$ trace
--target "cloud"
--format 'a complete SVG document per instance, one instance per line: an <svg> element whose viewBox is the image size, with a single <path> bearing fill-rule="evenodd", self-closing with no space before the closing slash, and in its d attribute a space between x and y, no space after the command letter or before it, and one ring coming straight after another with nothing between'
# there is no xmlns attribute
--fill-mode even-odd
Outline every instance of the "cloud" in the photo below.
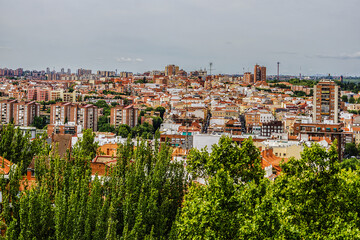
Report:
<svg viewBox="0 0 360 240"><path fill-rule="evenodd" d="M360 59L360 51L356 52L348 54L331 55L320 55L322 54L316 55L316 57L321 58L339 59L345 59L343 60L350 59Z"/></svg>
<svg viewBox="0 0 360 240"><path fill-rule="evenodd" d="M117 57L116 60L118 62L143 62L144 60L140 58L136 58L122 57Z"/></svg>

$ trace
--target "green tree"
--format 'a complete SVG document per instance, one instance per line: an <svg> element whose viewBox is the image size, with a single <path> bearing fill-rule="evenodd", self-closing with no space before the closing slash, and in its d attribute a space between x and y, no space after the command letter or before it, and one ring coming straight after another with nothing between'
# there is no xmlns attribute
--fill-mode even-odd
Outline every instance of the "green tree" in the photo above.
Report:
<svg viewBox="0 0 360 240"><path fill-rule="evenodd" d="M30 135L28 132L24 134L23 131L18 128L15 128L13 124L9 124L3 127L0 133L0 156L4 157L4 158L9 160L14 163L19 164L23 162L24 170L29 165L34 155L37 154L39 149L34 147L37 142L30 142Z"/></svg>
<svg viewBox="0 0 360 240"><path fill-rule="evenodd" d="M43 129L46 125L46 116L35 116L32 125L33 126L39 129Z"/></svg>
<svg viewBox="0 0 360 240"><path fill-rule="evenodd" d="M343 102L348 102L348 96L346 95L344 95L341 97Z"/></svg>
<svg viewBox="0 0 360 240"><path fill-rule="evenodd" d="M352 95L349 100L349 103L355 103L355 99Z"/></svg>
<svg viewBox="0 0 360 240"><path fill-rule="evenodd" d="M155 112L156 111L160 112L160 116L162 120L164 117L164 112L165 114L166 110L164 107L160 106L159 106L155 108Z"/></svg>
<svg viewBox="0 0 360 240"><path fill-rule="evenodd" d="M96 156L98 148L99 147L97 142L95 142L95 133L93 133L91 129L86 129L83 131L83 135L82 138L78 140L78 141L75 145L73 150L74 154L78 156L82 156L88 159L88 160L92 160Z"/></svg>
<svg viewBox="0 0 360 240"><path fill-rule="evenodd" d="M220 137L219 143L212 146L212 151L210 154L205 148L201 151L194 149L191 150L188 156L187 165L187 170L192 174L194 178L199 177L206 177L213 176L221 169L228 171L230 175L234 180L236 182L240 181L244 182L253 181L258 182L264 176L264 172L261 167L261 159L259 150L254 146L251 138L244 140L241 147L236 144L230 137Z"/></svg>
<svg viewBox="0 0 360 240"><path fill-rule="evenodd" d="M121 124L120 126L119 124L118 131L118 135L122 137L123 138L127 138L131 132L131 130L130 126L129 126L126 124Z"/></svg>
<svg viewBox="0 0 360 240"><path fill-rule="evenodd" d="M154 117L153 120L153 130L155 134L155 131L159 129L162 123L162 118L158 117Z"/></svg>
<svg viewBox="0 0 360 240"><path fill-rule="evenodd" d="M356 145L355 143L346 143L345 145L344 156L347 157L355 156L359 155L359 149Z"/></svg>
<svg viewBox="0 0 360 240"><path fill-rule="evenodd" d="M360 167L360 160L356 158L352 157L354 158L345 159L342 161L340 165L342 169L350 170L350 169L355 171L356 170Z"/></svg>

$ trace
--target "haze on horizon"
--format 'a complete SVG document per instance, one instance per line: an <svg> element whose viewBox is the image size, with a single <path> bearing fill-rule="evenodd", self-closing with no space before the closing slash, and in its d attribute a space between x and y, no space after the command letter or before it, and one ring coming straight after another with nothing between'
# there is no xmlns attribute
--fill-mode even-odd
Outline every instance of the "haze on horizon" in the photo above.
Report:
<svg viewBox="0 0 360 240"><path fill-rule="evenodd" d="M301 69L302 75L326 74L360 76L360 31L358 25L360 21L360 0L254 0L250 1L240 0L114 0L63 0L59 1L51 0L0 0L1 13L0 18L0 67L43 70L47 67L57 70L71 68L74 72L78 67L96 70L111 70L139 72L156 69L163 70L166 64L175 64L187 71L208 67L209 61L214 63L214 73L242 74L244 70L251 71L256 63L266 66L268 74L276 74L276 61L281 63L281 74L291 74L298 75Z"/></svg>

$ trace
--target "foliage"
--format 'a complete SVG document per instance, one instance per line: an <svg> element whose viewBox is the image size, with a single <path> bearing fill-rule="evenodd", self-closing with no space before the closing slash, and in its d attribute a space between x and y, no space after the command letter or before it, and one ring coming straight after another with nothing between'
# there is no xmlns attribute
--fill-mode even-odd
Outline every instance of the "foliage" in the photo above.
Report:
<svg viewBox="0 0 360 240"><path fill-rule="evenodd" d="M346 81L342 82L338 81L334 81L341 87L342 90L347 91L352 91L354 93L358 93L360 90L360 82L354 82Z"/></svg>
<svg viewBox="0 0 360 240"><path fill-rule="evenodd" d="M348 96L346 95L344 95L341 97L343 102L348 102Z"/></svg>
<svg viewBox="0 0 360 240"><path fill-rule="evenodd" d="M156 109L155 107L155 111L156 111L160 112L160 116L162 120L164 117L164 112L165 114L166 110L164 107L160 106L159 105Z"/></svg>
<svg viewBox="0 0 360 240"><path fill-rule="evenodd" d="M306 96L306 93L303 91L294 91L293 97L302 97Z"/></svg>
<svg viewBox="0 0 360 240"><path fill-rule="evenodd" d="M146 78L145 77L142 79L136 80L135 83L143 84L146 83Z"/></svg>
<svg viewBox="0 0 360 240"><path fill-rule="evenodd" d="M136 126L131 129L132 135L132 137L142 137L144 139L152 139L154 131L154 127L148 123L147 122L143 122L145 123Z"/></svg>
<svg viewBox="0 0 360 240"><path fill-rule="evenodd" d="M122 137L123 138L127 138L131 132L131 130L130 126L129 126L126 124L121 124L121 126L120 124L117 130L118 134L118 135Z"/></svg>
<svg viewBox="0 0 360 240"><path fill-rule="evenodd" d="M30 133L23 133L23 131L18 128L15 128L13 124L8 125L3 127L0 133L0 155L6 159L16 164L23 163L23 168L24 166L25 170L30 163L35 154L39 153L41 151L41 147L39 147L39 142L45 141L46 137L45 135L41 136L37 136L33 141L30 141Z"/></svg>
<svg viewBox="0 0 360 240"><path fill-rule="evenodd" d="M344 157L347 158L349 157L356 156L360 155L360 146L356 146L356 144L354 143L346 143L345 146L344 153Z"/></svg>
<svg viewBox="0 0 360 240"><path fill-rule="evenodd" d="M360 166L360 160L354 157L347 159L343 159L343 160L340 165L340 166L342 169L351 170L349 169L353 170L357 170Z"/></svg>
<svg viewBox="0 0 360 240"><path fill-rule="evenodd" d="M297 79L290 79L289 82L290 83L294 85L306 86L310 88L312 88L319 82L317 81L311 80L301 79L303 80Z"/></svg>
<svg viewBox="0 0 360 240"><path fill-rule="evenodd" d="M229 176L233 178L235 183L240 181L245 182L253 181L258 182L264 177L264 172L261 167L260 151L254 146L251 138L244 140L241 147L236 144L230 137L220 137L219 143L212 146L212 151L210 154L205 148L201 151L194 149L191 150L188 156L187 165L187 171L192 174L194 179L197 177L202 177L207 178L215 175L218 171L222 169L229 172Z"/></svg>
<svg viewBox="0 0 360 240"><path fill-rule="evenodd" d="M111 132L115 133L116 131L114 127L115 126L110 125L109 121L109 117L107 116L100 116L98 122L98 131L101 132Z"/></svg>
<svg viewBox="0 0 360 240"><path fill-rule="evenodd" d="M98 101L94 104L94 105L98 107L99 108L103 108L103 115L105 116L109 116L110 114L110 107L106 102L105 100L100 100Z"/></svg>
<svg viewBox="0 0 360 240"><path fill-rule="evenodd" d="M97 142L95 142L95 133L93 133L91 129L84 129L82 138L78 140L74 147L73 151L73 155L80 156L82 156L90 161L96 156L97 152L98 146Z"/></svg>
<svg viewBox="0 0 360 240"><path fill-rule="evenodd" d="M352 104L356 102L355 98L352 96L351 96L349 100L349 103L353 103Z"/></svg>
<svg viewBox="0 0 360 240"><path fill-rule="evenodd" d="M336 143L327 151L318 145L306 147L299 160L292 159L287 163L282 165L283 172L273 183L266 180L261 180L257 183L253 181L243 184L234 182L229 171L221 169L209 178L209 185L199 185L193 184L185 198L182 210L177 220L171 236L175 239L199 239L203 238L210 239L358 239L360 235L359 209L360 205L359 200L360 194L357 190L360 184L360 177L358 172L341 170L338 161Z"/></svg>
<svg viewBox="0 0 360 240"><path fill-rule="evenodd" d="M285 84L274 84L273 88L274 87L284 89L289 89L292 87Z"/></svg>
<svg viewBox="0 0 360 240"><path fill-rule="evenodd" d="M107 171L107 176L91 175L90 165L87 161L86 151L77 151L71 155L71 161L61 159L56 155L39 155L36 159L36 187L28 188L18 195L20 174L14 168L8 184L5 179L0 178L0 189L3 194L3 210L1 214L2 221L7 228L5 237L9 239L167 239L175 220L176 214L180 209L183 197L187 187L186 176L182 162L171 162L171 149L164 144L160 149L154 149L144 142L138 143L136 149L130 139L126 143L119 146L117 164ZM81 145L86 141L85 135Z"/></svg>
<svg viewBox="0 0 360 240"><path fill-rule="evenodd" d="M46 116L36 116L35 115L34 120L32 124L32 126L36 127L38 129L42 129L47 125L46 122Z"/></svg>
<svg viewBox="0 0 360 240"><path fill-rule="evenodd" d="M160 127L162 123L163 122L161 117L153 117L153 133L160 128Z"/></svg>

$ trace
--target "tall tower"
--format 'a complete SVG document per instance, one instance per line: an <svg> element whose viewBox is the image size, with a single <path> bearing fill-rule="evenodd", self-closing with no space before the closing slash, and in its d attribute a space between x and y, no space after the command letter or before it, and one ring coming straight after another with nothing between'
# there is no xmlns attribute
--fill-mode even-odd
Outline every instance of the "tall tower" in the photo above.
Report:
<svg viewBox="0 0 360 240"><path fill-rule="evenodd" d="M255 83L261 81L266 81L266 67L262 66L260 66L256 64L254 68L254 81Z"/></svg>
<svg viewBox="0 0 360 240"><path fill-rule="evenodd" d="M324 120L331 120L335 123L339 123L339 117L340 95L340 87L334 82L330 80L324 80L326 79L320 81L317 85L314 86L313 107L313 123L320 122L324 122Z"/></svg>
<svg viewBox="0 0 360 240"><path fill-rule="evenodd" d="M279 82L279 70L280 62L277 62L277 79Z"/></svg>

